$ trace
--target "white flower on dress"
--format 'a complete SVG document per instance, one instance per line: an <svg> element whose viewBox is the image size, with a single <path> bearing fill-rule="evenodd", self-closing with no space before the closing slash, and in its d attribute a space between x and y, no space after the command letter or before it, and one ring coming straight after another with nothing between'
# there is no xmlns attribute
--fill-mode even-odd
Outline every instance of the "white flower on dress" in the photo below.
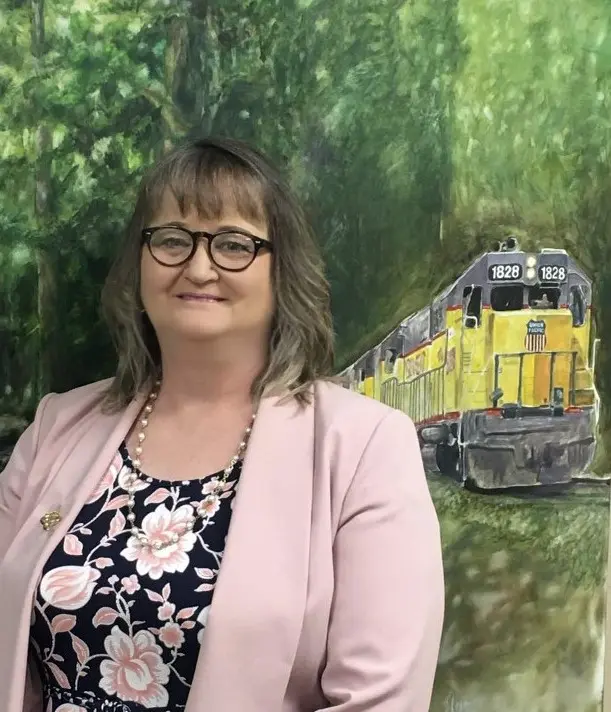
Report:
<svg viewBox="0 0 611 712"><path fill-rule="evenodd" d="M178 623L168 622L160 629L159 638L164 645L169 648L180 648L185 640L184 632L183 631Z"/></svg>
<svg viewBox="0 0 611 712"><path fill-rule="evenodd" d="M76 610L86 605L90 599L95 587L95 583L100 576L100 572L88 566L62 566L51 570L44 575L40 584L40 594L46 602L61 610Z"/></svg>
<svg viewBox="0 0 611 712"><path fill-rule="evenodd" d="M155 643L153 635L148 631L139 631L132 639L115 625L104 642L105 650L111 659L102 661L100 667L101 679L99 685L107 694L116 696L121 700L135 702L147 708L166 707L169 701L168 692L164 686L169 680L170 671L161 658L162 648Z"/></svg>
<svg viewBox="0 0 611 712"><path fill-rule="evenodd" d="M129 577L125 577L121 579L121 584L124 589L128 595L133 595L136 591L140 590L141 587L135 574L131 574Z"/></svg>
<svg viewBox="0 0 611 712"><path fill-rule="evenodd" d="M56 710L56 712L87 712L85 708L73 704L65 703L59 706Z"/></svg>
<svg viewBox="0 0 611 712"><path fill-rule="evenodd" d="M175 610L175 604L170 603L166 601L158 609L158 617L160 621L167 621L171 619L174 614Z"/></svg>
<svg viewBox="0 0 611 712"><path fill-rule="evenodd" d="M206 482L202 487L202 494L205 496L213 493L218 486L219 482L219 477L215 477Z"/></svg>
<svg viewBox="0 0 611 712"><path fill-rule="evenodd" d="M150 486L149 483L144 480L140 477L137 478L133 484L131 484L133 475L131 469L125 466L123 466L119 473L118 480L119 487L124 490L127 490L131 485L135 491L140 491L146 489Z"/></svg>
<svg viewBox="0 0 611 712"><path fill-rule="evenodd" d="M185 524L193 519L193 508L186 504L173 511L168 510L165 505L161 503L155 510L144 517L141 527L149 541L167 542L172 540L173 535L177 535L179 541L164 548L158 549L144 545L134 535L128 539L126 547L120 554L129 561L136 561L136 569L139 576L149 575L151 579L157 580L165 573L184 572L189 564L189 557L186 552L192 551L197 536L191 532L183 533Z"/></svg>
<svg viewBox="0 0 611 712"><path fill-rule="evenodd" d="M205 496L211 494L215 491L219 484L219 477L213 477L202 486L202 494ZM221 492L227 492L232 489L233 489L236 483L234 479L224 483L221 488Z"/></svg>
<svg viewBox="0 0 611 712"><path fill-rule="evenodd" d="M197 509L203 509L207 517L211 518L217 513L220 508L221 500L219 496L212 495L208 495L205 499L197 503Z"/></svg>

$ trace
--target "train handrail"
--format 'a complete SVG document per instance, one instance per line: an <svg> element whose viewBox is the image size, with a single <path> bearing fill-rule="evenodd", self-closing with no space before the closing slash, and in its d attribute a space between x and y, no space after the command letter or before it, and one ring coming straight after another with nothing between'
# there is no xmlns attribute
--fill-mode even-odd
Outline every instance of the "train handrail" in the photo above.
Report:
<svg viewBox="0 0 611 712"><path fill-rule="evenodd" d="M446 364L444 364L401 381L394 376L385 380L380 387L380 397L382 402L406 413L416 422L423 420L434 415L443 415L445 411L445 380L442 375ZM432 393L426 393L427 384Z"/></svg>

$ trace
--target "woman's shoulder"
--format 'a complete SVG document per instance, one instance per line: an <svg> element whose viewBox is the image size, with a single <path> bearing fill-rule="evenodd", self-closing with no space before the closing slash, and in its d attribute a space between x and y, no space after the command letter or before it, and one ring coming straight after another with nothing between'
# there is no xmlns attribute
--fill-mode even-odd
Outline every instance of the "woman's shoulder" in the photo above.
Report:
<svg viewBox="0 0 611 712"><path fill-rule="evenodd" d="M77 387L64 392L49 392L38 403L34 417L17 441L6 466L8 470L14 469L19 477L21 471L25 472L29 471L34 458L45 451L46 447L67 438L71 438L74 433L87 428L97 418L103 418L103 401L112 380L106 379Z"/></svg>
<svg viewBox="0 0 611 712"><path fill-rule="evenodd" d="M55 403L65 405L80 404L84 402L94 402L102 400L113 381L112 377L78 386L62 392L53 392L49 394Z"/></svg>
<svg viewBox="0 0 611 712"><path fill-rule="evenodd" d="M379 428L406 428L411 431L414 427L412 420L403 412L370 397L348 389L335 382L320 380L314 384L314 399L316 410L326 423L327 427L337 428L346 433L364 434L366 430L370 433Z"/></svg>
<svg viewBox="0 0 611 712"><path fill-rule="evenodd" d="M38 406L33 425L42 437L52 428L61 428L68 422L77 422L85 416L93 412L101 412L102 402L113 379L104 379L76 387L63 392L50 392L42 398Z"/></svg>
<svg viewBox="0 0 611 712"><path fill-rule="evenodd" d="M73 408L80 409L101 404L111 384L113 379L104 379L97 381L88 383L68 390L63 392L52 392L46 395L41 401L41 404L46 401L46 408L54 410L64 410Z"/></svg>

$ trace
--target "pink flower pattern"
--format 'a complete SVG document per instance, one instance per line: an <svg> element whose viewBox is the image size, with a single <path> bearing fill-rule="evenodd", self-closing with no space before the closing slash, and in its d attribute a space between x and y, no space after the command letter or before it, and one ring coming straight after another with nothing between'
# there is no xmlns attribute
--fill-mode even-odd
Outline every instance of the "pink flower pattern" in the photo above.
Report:
<svg viewBox="0 0 611 712"><path fill-rule="evenodd" d="M128 539L126 548L120 554L129 561L136 561L136 572L141 576L149 576L153 579L159 579L165 573L184 572L190 562L188 554L193 548L196 541L196 536L193 532L181 535L179 542L163 549L157 550L142 545L136 536L132 536ZM160 504L155 510L144 517L141 528L150 540L158 540L165 543L171 540L172 534L180 534L184 529L185 524L193 517L193 508L188 504L183 505L172 511L168 510L165 504Z"/></svg>
<svg viewBox="0 0 611 712"><path fill-rule="evenodd" d="M86 565L87 566L63 566L55 568L45 574L42 579L39 587L40 595L45 602L61 610L76 610L83 607L90 599L94 589L95 583L100 576L100 572Z"/></svg>
<svg viewBox="0 0 611 712"><path fill-rule="evenodd" d="M155 642L154 636L148 631L140 631L132 638L123 632L115 625L103 644L110 659L101 661L100 669L101 675L100 686L107 694L116 696L125 701L134 701L148 708L166 707L169 701L168 692L164 685L168 682L170 671L168 666L164 664L160 654L162 650Z"/></svg>
<svg viewBox="0 0 611 712"><path fill-rule="evenodd" d="M132 463L123 444L70 528L47 561L40 578L33 609L30 645L42 671L44 712L130 712L145 709L172 712L184 709L205 631L242 464L238 464L219 498L207 500L220 473L187 483L152 479L141 473L142 480L135 495L136 524L151 538L169 542L176 532L180 540L161 550L146 548L131 534L124 485ZM206 527L199 517L192 532L182 535L184 522L192 518L193 507L205 502L210 518Z"/></svg>

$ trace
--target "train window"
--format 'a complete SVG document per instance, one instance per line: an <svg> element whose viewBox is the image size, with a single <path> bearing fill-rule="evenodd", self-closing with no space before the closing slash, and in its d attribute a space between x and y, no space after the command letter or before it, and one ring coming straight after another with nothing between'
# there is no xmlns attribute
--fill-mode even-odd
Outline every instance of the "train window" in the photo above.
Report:
<svg viewBox="0 0 611 712"><path fill-rule="evenodd" d="M445 317L446 315L443 301L442 302L432 306L431 311L431 337L441 332L445 327Z"/></svg>
<svg viewBox="0 0 611 712"><path fill-rule="evenodd" d="M373 353L369 353L366 358L363 365L363 370L365 378L371 377L375 375L375 356Z"/></svg>
<svg viewBox="0 0 611 712"><path fill-rule="evenodd" d="M557 309L560 297L560 289L555 287L531 286L528 291L528 303L530 308L537 309Z"/></svg>
<svg viewBox="0 0 611 712"><path fill-rule="evenodd" d="M386 374L392 374L394 371L394 366L397 359L397 352L394 348L390 348L385 351L384 360L384 370Z"/></svg>
<svg viewBox="0 0 611 712"><path fill-rule="evenodd" d="M476 328L479 324L481 320L482 302L482 286L469 286L464 289L463 294L463 303L464 325L468 328Z"/></svg>
<svg viewBox="0 0 611 712"><path fill-rule="evenodd" d="M569 294L569 308L572 314L573 322L574 327L582 326L585 322L586 308L586 301L582 289L578 286L571 286Z"/></svg>
<svg viewBox="0 0 611 712"><path fill-rule="evenodd" d="M523 306L523 287L520 285L503 285L492 287L491 292L490 301L492 309L496 311L510 311L521 310Z"/></svg>

